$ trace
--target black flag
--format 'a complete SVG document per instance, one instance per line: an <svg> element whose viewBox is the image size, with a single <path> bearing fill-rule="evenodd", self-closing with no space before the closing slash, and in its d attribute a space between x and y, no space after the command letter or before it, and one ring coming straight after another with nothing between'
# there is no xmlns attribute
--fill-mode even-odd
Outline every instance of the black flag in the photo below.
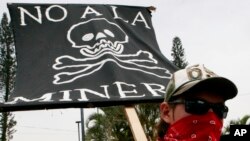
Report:
<svg viewBox="0 0 250 141"><path fill-rule="evenodd" d="M108 5L63 4L9 4L8 7L10 12L12 25L13 25L18 68L14 92L6 103L1 104L2 110L28 110L52 108L86 107L131 104L146 102L157 102L162 101L166 86L172 73L176 69L161 53L157 43L151 19L151 14L147 7Z"/></svg>

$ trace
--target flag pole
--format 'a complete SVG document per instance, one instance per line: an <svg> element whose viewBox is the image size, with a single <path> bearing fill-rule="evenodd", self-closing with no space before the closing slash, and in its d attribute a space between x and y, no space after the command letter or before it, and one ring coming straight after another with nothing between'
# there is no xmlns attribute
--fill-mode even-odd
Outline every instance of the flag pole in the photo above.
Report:
<svg viewBox="0 0 250 141"><path fill-rule="evenodd" d="M141 124L140 123L138 116L134 107L135 106L130 105L132 106L125 106L124 111L125 109L125 113L129 123L129 125L132 131L134 139L136 140L134 141L147 141L147 139Z"/></svg>

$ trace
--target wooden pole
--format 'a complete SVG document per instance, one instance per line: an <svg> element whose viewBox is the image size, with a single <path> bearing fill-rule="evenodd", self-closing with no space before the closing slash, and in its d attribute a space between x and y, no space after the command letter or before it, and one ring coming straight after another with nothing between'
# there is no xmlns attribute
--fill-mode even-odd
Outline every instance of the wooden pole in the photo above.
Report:
<svg viewBox="0 0 250 141"><path fill-rule="evenodd" d="M138 116L134 107L132 106L127 106L123 109L125 109L125 111L128 121L129 121L129 125L132 131L134 139L136 140L134 141L147 141L147 139L141 124L140 123Z"/></svg>

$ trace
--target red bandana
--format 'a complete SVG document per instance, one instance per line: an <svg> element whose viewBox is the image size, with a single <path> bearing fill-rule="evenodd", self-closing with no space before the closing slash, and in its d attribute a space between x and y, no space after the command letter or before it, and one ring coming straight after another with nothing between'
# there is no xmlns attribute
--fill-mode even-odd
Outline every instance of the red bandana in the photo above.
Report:
<svg viewBox="0 0 250 141"><path fill-rule="evenodd" d="M219 141L221 133L222 125L223 125L222 120L221 120L212 112L208 112L207 114L203 115L192 115L184 118L171 125L168 130L166 135L164 136L164 140L162 141Z"/></svg>

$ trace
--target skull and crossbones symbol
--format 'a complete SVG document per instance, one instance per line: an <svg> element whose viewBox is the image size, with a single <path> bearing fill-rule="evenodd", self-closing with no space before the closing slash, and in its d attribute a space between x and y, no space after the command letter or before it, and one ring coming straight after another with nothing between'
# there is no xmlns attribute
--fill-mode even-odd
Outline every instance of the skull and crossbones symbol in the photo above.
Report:
<svg viewBox="0 0 250 141"><path fill-rule="evenodd" d="M67 40L71 43L73 48L79 48L81 54L85 57L81 58L76 58L72 56L66 55L61 56L57 57L53 66L53 69L62 71L54 75L54 79L53 84L57 85L62 84L70 83L78 79L92 74L98 71L108 62L114 63L118 66L123 69L142 72L149 75L153 75L160 78L170 78L171 74L166 68L162 68L157 66L157 61L150 52L140 50L134 54L122 54L124 49L124 45L129 42L129 38L122 28L116 24L111 22L104 18L95 18L87 21L78 23L74 25L68 30L67 35ZM92 26L94 30L89 30Z"/></svg>

